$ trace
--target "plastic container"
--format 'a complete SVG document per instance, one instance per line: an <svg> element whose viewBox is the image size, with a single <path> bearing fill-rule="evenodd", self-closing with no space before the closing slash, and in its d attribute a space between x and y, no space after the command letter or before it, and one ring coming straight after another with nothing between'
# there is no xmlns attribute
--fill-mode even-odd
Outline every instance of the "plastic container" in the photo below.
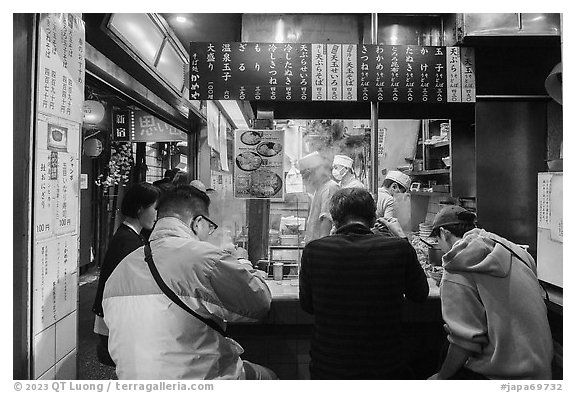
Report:
<svg viewBox="0 0 576 393"><path fill-rule="evenodd" d="M284 264L280 262L275 262L273 265L273 274L274 280L279 281L281 281L283 278L283 268Z"/></svg>

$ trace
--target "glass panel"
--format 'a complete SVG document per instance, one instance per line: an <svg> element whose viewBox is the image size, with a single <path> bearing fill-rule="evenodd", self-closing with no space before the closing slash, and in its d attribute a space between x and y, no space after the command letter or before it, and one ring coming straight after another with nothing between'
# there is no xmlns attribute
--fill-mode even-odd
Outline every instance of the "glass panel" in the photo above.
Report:
<svg viewBox="0 0 576 393"><path fill-rule="evenodd" d="M127 44L129 44L140 56L151 64L154 64L154 60L164 39L164 35L150 18L144 13L121 13L113 15L110 21L110 26L123 37Z"/></svg>
<svg viewBox="0 0 576 393"><path fill-rule="evenodd" d="M242 42L271 42L282 43L295 42L318 43L328 42L341 43L360 43L359 26L360 17L356 15L336 14L317 15L289 14L243 14L242 25Z"/></svg>
<svg viewBox="0 0 576 393"><path fill-rule="evenodd" d="M420 16L412 15L403 16L397 15L378 14L378 43L386 45L409 45L432 46L443 46L441 16L425 15ZM365 19L364 26L364 43L370 43L370 16Z"/></svg>
<svg viewBox="0 0 576 393"><path fill-rule="evenodd" d="M160 73L171 83L176 87L178 91L181 91L184 83L184 62L173 47L171 43L167 42L162 51L157 67Z"/></svg>

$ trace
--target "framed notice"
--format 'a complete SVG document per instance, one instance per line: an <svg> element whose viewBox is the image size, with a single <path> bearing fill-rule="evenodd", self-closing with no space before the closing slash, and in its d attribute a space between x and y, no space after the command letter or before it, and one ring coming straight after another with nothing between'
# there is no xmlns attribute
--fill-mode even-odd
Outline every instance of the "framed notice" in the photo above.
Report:
<svg viewBox="0 0 576 393"><path fill-rule="evenodd" d="M284 130L257 130L237 129L235 133L234 158L234 197L244 199L261 199L284 200L284 172L283 168L285 144L284 137Z"/></svg>

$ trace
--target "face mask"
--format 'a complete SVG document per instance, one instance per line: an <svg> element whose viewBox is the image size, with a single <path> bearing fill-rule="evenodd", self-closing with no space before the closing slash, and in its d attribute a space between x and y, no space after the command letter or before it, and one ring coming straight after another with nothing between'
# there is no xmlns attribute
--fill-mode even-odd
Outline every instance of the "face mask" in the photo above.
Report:
<svg viewBox="0 0 576 393"><path fill-rule="evenodd" d="M342 168L341 170L334 168L332 170L332 175L337 181L341 181L343 178L346 172L346 168Z"/></svg>

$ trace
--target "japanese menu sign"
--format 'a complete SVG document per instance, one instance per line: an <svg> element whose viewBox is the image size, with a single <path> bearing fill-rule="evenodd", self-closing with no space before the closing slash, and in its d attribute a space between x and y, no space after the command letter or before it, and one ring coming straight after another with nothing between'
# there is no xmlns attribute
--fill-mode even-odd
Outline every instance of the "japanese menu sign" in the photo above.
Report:
<svg viewBox="0 0 576 393"><path fill-rule="evenodd" d="M285 144L284 137L284 130L256 130L236 129L235 133L234 164L234 197L244 199L260 199L283 200L284 196L284 168L283 170Z"/></svg>
<svg viewBox="0 0 576 393"><path fill-rule="evenodd" d="M67 348L77 341L59 334L52 335L46 331L63 331L67 328L75 330L75 317L70 315L77 310L79 245L80 183L80 154L83 114L85 65L85 34L84 23L80 14L40 14L38 34L36 104L34 133L32 203L33 218L32 223L32 252L31 275L33 343L34 347L32 359L33 378L38 378L68 354L52 348Z"/></svg>
<svg viewBox="0 0 576 393"><path fill-rule="evenodd" d="M550 229L551 207L551 199L550 199L552 187L552 174L544 173L540 173L538 176L538 227L545 229Z"/></svg>
<svg viewBox="0 0 576 393"><path fill-rule="evenodd" d="M113 139L117 141L136 142L157 142L186 141L188 137L186 133L146 112L141 110L115 110L113 113Z"/></svg>
<svg viewBox="0 0 576 393"><path fill-rule="evenodd" d="M39 62L37 98L38 111L82 123L83 116L85 57L84 27L80 16L72 14L41 14L39 38Z"/></svg>
<svg viewBox="0 0 576 393"><path fill-rule="evenodd" d="M475 102L474 48L431 46L396 45L287 43L238 43L190 42L190 100L204 99L211 100L225 99L259 101L366 101L412 103Z"/></svg>
<svg viewBox="0 0 576 393"><path fill-rule="evenodd" d="M60 237L36 244L34 252L34 266L33 279L35 283L33 293L34 314L33 325L34 335L50 326L76 309L77 302L78 274L73 274L77 269L77 262L76 257L78 240L76 235Z"/></svg>

